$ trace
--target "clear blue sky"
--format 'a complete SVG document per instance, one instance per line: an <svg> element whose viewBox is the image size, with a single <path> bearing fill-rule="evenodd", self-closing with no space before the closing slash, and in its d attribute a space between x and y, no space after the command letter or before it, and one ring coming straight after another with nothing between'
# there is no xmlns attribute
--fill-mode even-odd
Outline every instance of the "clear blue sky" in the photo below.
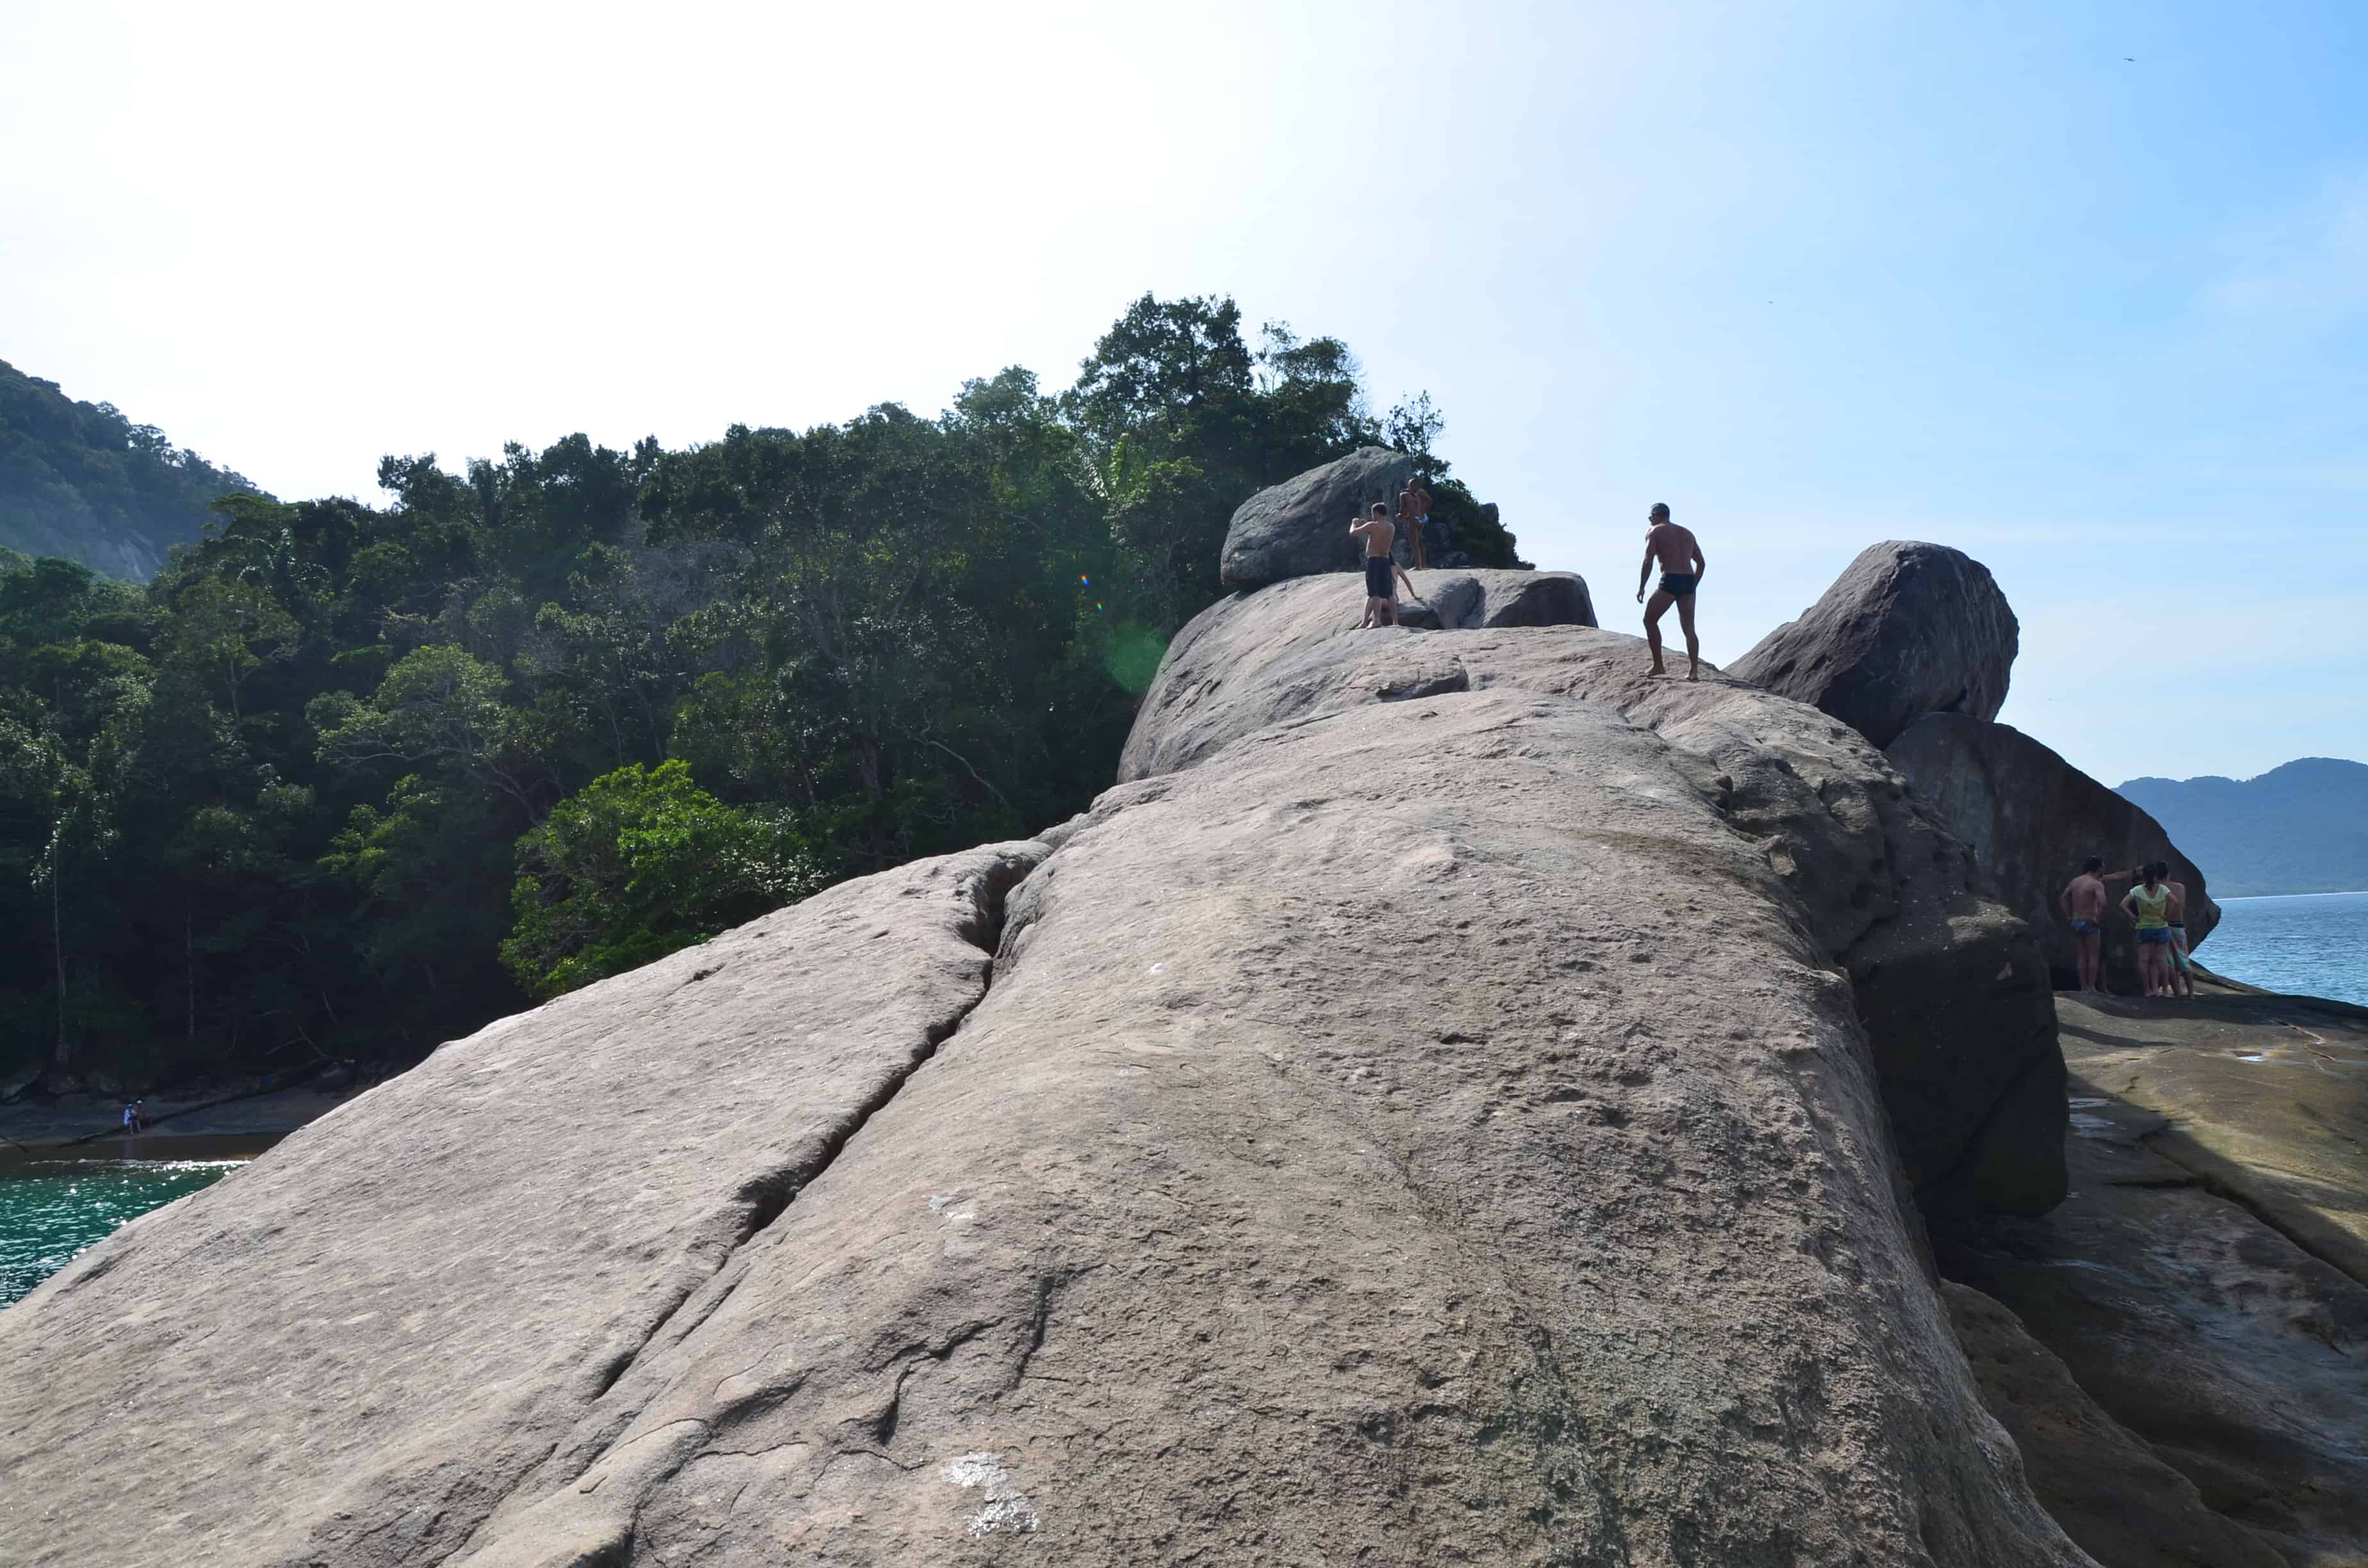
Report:
<svg viewBox="0 0 2368 1568"><path fill-rule="evenodd" d="M729 422L814 424L889 399L934 411L965 377L1023 362L1056 386L1130 297L1230 291L1249 315L1344 336L1362 358L1378 403L1427 388L1449 416L1444 449L1542 563L1587 573L1609 623L1629 617L1644 507L1665 498L1706 542L1705 651L1725 660L1813 598L1860 547L1890 537L1954 543L1994 569L2023 621L2008 720L2100 777L2255 773L2297 755L2368 755L2368 5L1687 5L925 7L141 5L17 0L0 50L0 357L150 422L283 494L369 493L381 452L435 450L449 463L581 429L608 443L712 439Z"/></svg>

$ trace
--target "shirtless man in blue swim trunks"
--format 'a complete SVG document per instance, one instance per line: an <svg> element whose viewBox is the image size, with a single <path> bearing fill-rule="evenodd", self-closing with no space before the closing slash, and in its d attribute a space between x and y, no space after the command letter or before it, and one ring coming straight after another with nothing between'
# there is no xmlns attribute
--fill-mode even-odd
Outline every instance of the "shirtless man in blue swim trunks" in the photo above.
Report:
<svg viewBox="0 0 2368 1568"><path fill-rule="evenodd" d="M1637 600L1645 603L1645 584L1656 561L1663 570L1660 585L1646 606L1645 625L1652 659L1648 676L1666 676L1658 621L1672 603L1677 606L1690 661L1689 681L1699 680L1699 643L1694 622L1695 593L1707 562L1691 531L1672 522L1667 504L1656 504L1651 508Z"/></svg>
<svg viewBox="0 0 2368 1568"><path fill-rule="evenodd" d="M2103 875L2103 858L2092 855L2085 860L2081 871L2059 895L2059 906L2073 932L2080 993L2090 994L2105 993L2102 953L2103 922L2111 900Z"/></svg>
<svg viewBox="0 0 2368 1568"><path fill-rule="evenodd" d="M1358 630L1395 624L1395 583L1405 579L1410 597L1414 587L1391 554L1396 532L1385 503L1374 502L1368 517L1352 520L1349 530L1351 538L1363 540L1366 552L1363 564L1367 599L1365 615Z"/></svg>

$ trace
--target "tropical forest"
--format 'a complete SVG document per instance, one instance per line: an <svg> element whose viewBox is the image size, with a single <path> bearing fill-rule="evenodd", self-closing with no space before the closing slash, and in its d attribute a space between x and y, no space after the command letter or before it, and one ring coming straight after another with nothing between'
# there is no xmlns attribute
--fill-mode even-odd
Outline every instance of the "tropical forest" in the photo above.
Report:
<svg viewBox="0 0 2368 1568"><path fill-rule="evenodd" d="M1407 450L1473 565L1518 565L1515 545L1437 450L1442 417L1421 394L1375 412L1347 345L1272 324L1247 335L1232 300L1141 298L1112 324L1058 396L1021 368L971 381L934 416L887 404L806 431L734 426L702 445L613 450L580 436L448 467L431 453L385 457L376 499L279 500L115 413L11 372L0 503L25 548L0 554L0 899L18 937L0 966L0 1082L131 1090L347 1062L391 1071L499 1016L688 946L840 880L1058 823L1108 787L1136 703L1176 630L1222 594L1215 565L1230 513L1257 490L1367 444Z"/></svg>

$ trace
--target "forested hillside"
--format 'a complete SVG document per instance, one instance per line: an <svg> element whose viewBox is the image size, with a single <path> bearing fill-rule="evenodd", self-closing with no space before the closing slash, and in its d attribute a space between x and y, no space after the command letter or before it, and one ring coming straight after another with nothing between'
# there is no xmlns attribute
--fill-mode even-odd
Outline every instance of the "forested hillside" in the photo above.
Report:
<svg viewBox="0 0 2368 1568"><path fill-rule="evenodd" d="M1231 301L1142 299L1097 343L1072 391L1054 400L1022 369L972 381L933 419L891 405L806 432L734 426L708 446L610 451L579 437L448 472L430 455L385 459L382 505L230 495L201 539L142 587L63 559L11 560L0 575L0 905L19 940L0 964L0 1074L154 1084L340 1057L404 1062L506 1011L663 954L839 878L1042 827L1080 809L1109 782L1137 699L1175 628L1217 596L1218 549L1230 511L1253 490L1371 441L1411 449L1476 564L1514 564L1513 548L1430 448L1440 424L1425 399L1372 415L1345 347L1270 326L1253 351Z"/></svg>
<svg viewBox="0 0 2368 1568"><path fill-rule="evenodd" d="M155 426L133 424L111 404L72 402L56 384L28 376L0 360L0 548L78 562L108 575L144 581L163 566L172 545L196 542L216 498L256 488L243 476L213 466L195 453L176 449Z"/></svg>
<svg viewBox="0 0 2368 1568"><path fill-rule="evenodd" d="M2119 785L2119 792L2155 816L2180 848L2210 875L2213 892L2220 897L2368 890L2368 765L2340 758L2299 758L2245 781L2210 775L2184 780L2147 777Z"/></svg>

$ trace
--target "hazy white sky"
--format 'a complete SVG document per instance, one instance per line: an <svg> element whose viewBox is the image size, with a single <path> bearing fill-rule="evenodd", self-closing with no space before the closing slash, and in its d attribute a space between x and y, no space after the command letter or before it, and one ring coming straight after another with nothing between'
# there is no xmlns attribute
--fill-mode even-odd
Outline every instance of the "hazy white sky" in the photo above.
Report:
<svg viewBox="0 0 2368 1568"><path fill-rule="evenodd" d="M1959 545L1993 568L2022 619L2022 653L2004 715L2110 783L2138 773L2250 775L2300 754L2368 757L2368 8L2355 5L1912 5L1233 6L138 5L7 0L0 50L0 358L150 423L284 496L372 493L381 453L435 451L449 464L581 430L608 444L712 439L731 422L807 426L893 400L934 412L967 377L1025 363L1056 388L1133 296L1231 292L1249 317L1343 336L1363 359L1377 404L1427 388L1449 418L1442 448L1541 564L1585 572L1608 625L1629 619L1644 508L1666 498L1713 561L1700 603L1708 655L1725 660L1808 602L1865 543L1914 537Z"/></svg>

